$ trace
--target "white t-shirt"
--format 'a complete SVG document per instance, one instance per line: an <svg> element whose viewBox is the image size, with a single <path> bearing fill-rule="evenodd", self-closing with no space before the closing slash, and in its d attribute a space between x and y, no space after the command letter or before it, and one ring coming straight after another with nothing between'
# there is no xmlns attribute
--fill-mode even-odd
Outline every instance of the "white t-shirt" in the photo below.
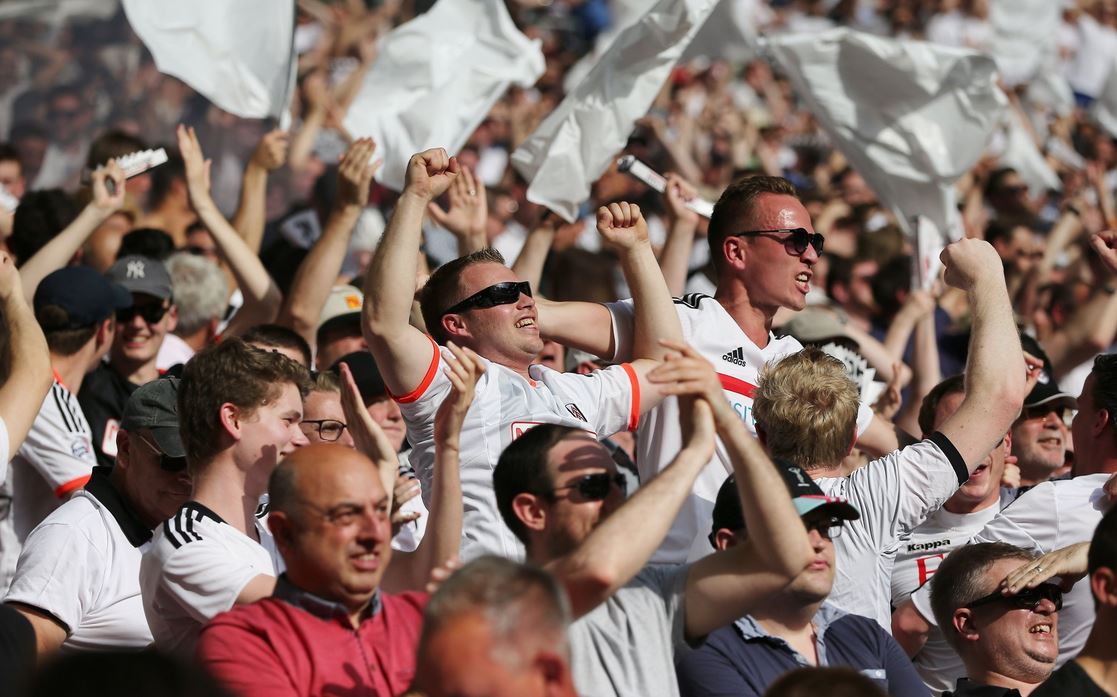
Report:
<svg viewBox="0 0 1117 697"><path fill-rule="evenodd" d="M585 376L554 371L538 364L529 368L530 380L501 365L482 359L486 368L475 389L475 396L462 425L460 470L464 510L461 556L464 561L489 552L517 560L524 557L523 547L504 522L498 510L493 489L492 473L502 451L517 437L538 424L559 424L587 430L602 438L622 430L635 428L639 415L639 386L634 372L630 365L617 366ZM414 445L409 459L419 478L429 507L434 460L434 414L452 386L443 372L445 360L432 339L432 360L421 385L407 395L396 397L407 425L408 441Z"/></svg>
<svg viewBox="0 0 1117 697"><path fill-rule="evenodd" d="M916 529L910 538L899 547L892 573L892 602L895 607L906 601L911 594L928 581L948 553L965 544L999 513L1002 506L1011 501L1011 496L1003 490L1001 502L967 514L955 514L941 508ZM933 627L921 651L913 659L913 663L927 687L936 695L946 690L953 690L958 678L966 676L966 670L959 656L946 641L938 627Z"/></svg>
<svg viewBox="0 0 1117 697"><path fill-rule="evenodd" d="M0 484L7 479L8 467L10 459L10 448L9 433L5 421L0 416Z"/></svg>
<svg viewBox="0 0 1117 697"><path fill-rule="evenodd" d="M66 499L73 492L85 485L96 463L91 438L91 431L76 397L56 379L41 407L23 444L13 457L0 497L10 500L7 515L0 522L0 593L5 593L14 574L22 543L29 533Z"/></svg>
<svg viewBox="0 0 1117 697"><path fill-rule="evenodd" d="M970 542L1005 542L1039 554L1045 554L1073 544L1090 541L1097 526L1109 506L1103 487L1110 475L1096 474L1065 480L1043 482L1024 493L992 519ZM1094 622L1095 608L1087 577L1074 585L1070 592L1064 594L1064 604L1059 613L1059 655L1057 667L1076 656L1081 650ZM920 613L932 626L936 625L930 602L930 583L911 594L911 600Z"/></svg>
<svg viewBox="0 0 1117 697"><path fill-rule="evenodd" d="M673 304L679 316L684 340L715 366L728 400L753 434L755 429L752 405L760 369L770 362L802 350L802 345L791 336L776 338L771 335L765 348L758 348L715 298L695 293L676 299ZM713 552L708 540L712 522L712 512L718 491L733 468L724 444L718 439L714 457L700 474L663 542L650 562L673 564L696 560ZM637 463L641 482L646 482L669 464L683 446L677 397L669 397L645 416L637 435ZM631 354L634 320L634 307L632 299L606 305L612 315L617 348L615 359L627 359ZM863 404L859 410L857 428L859 434L867 428L873 417L872 409Z"/></svg>
<svg viewBox="0 0 1117 697"><path fill-rule="evenodd" d="M837 565L833 589L828 600L845 611L874 619L891 635L891 592L890 581L898 549L914 531L955 492L968 475L966 465L952 443L940 433L934 433L930 438L893 452L858 469L848 476L816 479L815 483L828 495L847 499L860 513L860 519L846 523L840 536L834 541Z"/></svg>
<svg viewBox="0 0 1117 697"><path fill-rule="evenodd" d="M50 614L66 626L68 634L62 648L76 650L104 650L114 648L144 648L151 644L152 638L140 596L139 574L142 553L152 534L126 508L104 474L89 484L89 490L80 490L32 531L25 542L16 574L5 601L22 603Z"/></svg>
<svg viewBox="0 0 1117 697"><path fill-rule="evenodd" d="M149 549L144 553L139 576L144 608L156 646L161 651L192 656L201 627L216 615L232 608L238 595L251 580L261 574L276 577L286 568L262 520L254 519L260 544L225 522L215 513L198 502L189 501L170 519L157 529Z"/></svg>

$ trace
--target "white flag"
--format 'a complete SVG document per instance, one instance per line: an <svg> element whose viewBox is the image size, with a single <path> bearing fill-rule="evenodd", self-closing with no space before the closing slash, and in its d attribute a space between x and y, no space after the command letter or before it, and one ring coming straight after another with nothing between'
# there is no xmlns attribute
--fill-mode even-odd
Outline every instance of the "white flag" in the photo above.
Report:
<svg viewBox="0 0 1117 697"><path fill-rule="evenodd" d="M388 35L345 120L345 128L355 137L374 137L385 162L376 177L381 183L402 191L407 162L412 154L439 145L455 155L495 103L512 84L529 87L541 76L546 66L538 41L529 39L516 28L502 0L440 0L430 11L396 28Z"/></svg>
<svg viewBox="0 0 1117 697"><path fill-rule="evenodd" d="M1117 137L1117 58L1111 58L1107 77L1092 109L1092 115L1101 126L1113 137Z"/></svg>
<svg viewBox="0 0 1117 697"><path fill-rule="evenodd" d="M513 166L530 182L527 196L530 201L547 207L569 222L576 218L579 205L589 196L591 183L603 173L624 145L638 118L644 116L684 50L718 0L660 0L636 22L621 33L587 76L512 155Z"/></svg>
<svg viewBox="0 0 1117 697"><path fill-rule="evenodd" d="M974 51L919 42L888 39L846 29L836 29L821 33L776 36L765 43L789 78L793 86L841 152L891 210L908 233L913 233L911 221L920 215L948 239L957 239L962 235L953 183L977 161L1008 102L996 83L996 67L992 59Z"/></svg>
<svg viewBox="0 0 1117 697"><path fill-rule="evenodd" d="M177 77L222 109L243 118L283 117L286 113L296 70L292 52L295 0L124 0L124 9L133 28L151 53L160 72Z"/></svg>
<svg viewBox="0 0 1117 697"><path fill-rule="evenodd" d="M993 34L990 51L1000 69L1004 83L1010 87L1030 81L1057 52L1056 40L1058 27L1062 24L1062 3L1051 0L992 0L989 4L989 22L992 26Z"/></svg>
<svg viewBox="0 0 1117 697"><path fill-rule="evenodd" d="M990 147L990 153L998 156L1001 164L1016 170L1033 195L1039 196L1050 190L1062 190L1062 183L1039 150L1020 113L1013 109L1005 111L1000 128Z"/></svg>

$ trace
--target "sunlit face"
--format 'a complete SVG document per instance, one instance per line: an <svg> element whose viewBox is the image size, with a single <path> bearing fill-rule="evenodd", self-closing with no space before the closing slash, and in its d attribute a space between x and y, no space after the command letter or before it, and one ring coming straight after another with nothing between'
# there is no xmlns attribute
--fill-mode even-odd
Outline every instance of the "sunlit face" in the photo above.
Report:
<svg viewBox="0 0 1117 697"><path fill-rule="evenodd" d="M399 405L389 397L384 397L375 400L367 406L369 414L385 433L394 448L398 453L406 437L406 428Z"/></svg>
<svg viewBox="0 0 1117 697"><path fill-rule="evenodd" d="M606 448L587 432L569 435L554 446L548 454L548 474L554 490L553 498L544 500L546 519L542 545L551 559L570 552L582 543L595 527L624 503L625 495L618 486L612 484L604 500L589 500L574 486L586 475L600 473L615 475L618 470Z"/></svg>
<svg viewBox="0 0 1117 697"><path fill-rule="evenodd" d="M752 306L773 314L782 306L799 311L806 306L806 296L810 290L814 264L818 261L818 255L810 245L802 255L790 254L785 240L790 234L729 238L727 245L741 245L745 259L744 268L739 272ZM804 228L813 234L814 229L808 213L800 201L791 195L763 194L755 198L752 215L739 223L740 231Z"/></svg>
<svg viewBox="0 0 1117 697"><path fill-rule="evenodd" d="M302 419L302 400L298 389L294 384L284 383L278 390L278 396L255 410L252 414L240 421L241 430L234 456L242 469L256 471L264 481L280 460L308 442L300 426Z"/></svg>
<svg viewBox="0 0 1117 697"><path fill-rule="evenodd" d="M471 348L481 355L499 363L516 364L532 361L544 348L537 324L537 311L532 297L521 294L517 302L485 308L473 308L453 316L461 319L461 332L455 341ZM455 303L497 283L520 280L509 268L497 263L478 263L464 268L458 281L462 291Z"/></svg>
<svg viewBox="0 0 1117 697"><path fill-rule="evenodd" d="M124 494L133 509L144 522L153 528L161 522L170 518L192 495L192 479L185 469L178 472L169 472L160 466L162 455L152 434L143 430L132 433L122 430L117 433L117 449L116 466L122 470Z"/></svg>
<svg viewBox="0 0 1117 697"><path fill-rule="evenodd" d="M354 447L354 442L348 428L341 429L339 437L334 440L329 440L321 434L330 434L331 424L320 424L311 422L332 421L342 424L348 423L342 407L340 393L328 390L320 391L310 391L303 401L303 419L300 426L309 443L334 443L350 448Z"/></svg>
<svg viewBox="0 0 1117 697"><path fill-rule="evenodd" d="M989 502L999 496L1001 480L1005 470L1005 459L1011 446L1011 436L1005 436L991 451L974 470L967 481L955 493L948 502L973 506ZM954 392L943 397L939 403L935 413L934 428L939 428L955 413L965 397L964 393Z"/></svg>
<svg viewBox="0 0 1117 697"><path fill-rule="evenodd" d="M118 324L111 354L113 362L119 361L132 365L144 365L155 360L166 334L177 326L177 309L172 306L169 299L159 298L141 293L132 293L133 303L131 308L123 310L118 314ZM157 321L152 322L143 316L145 312L161 315Z"/></svg>
<svg viewBox="0 0 1117 697"><path fill-rule="evenodd" d="M290 576L300 587L317 595L341 602L352 610L364 607L377 589L391 556L391 526L389 518L390 501L373 463L354 450L334 445L316 445L302 451L300 455L312 456L314 461L301 463L296 478L298 500L295 509L287 519L288 535L276 535Z"/></svg>
<svg viewBox="0 0 1117 697"><path fill-rule="evenodd" d="M1069 436L1069 429L1062 416L1063 404L1055 401L1049 408L1038 407L1031 411L1030 419L1027 414L1018 419L1012 427L1012 453L1016 456L1023 476L1033 481L1041 481L1047 479L1065 464L1067 447Z"/></svg>
<svg viewBox="0 0 1117 697"><path fill-rule="evenodd" d="M1095 432L1104 419L1108 419L1103 410L1096 406L1093 394L1096 388L1097 377L1092 371L1083 384L1081 395L1077 399L1078 409L1071 426L1072 443L1074 448L1076 473L1080 475L1096 473L1098 464L1094 462L1093 451Z"/></svg>

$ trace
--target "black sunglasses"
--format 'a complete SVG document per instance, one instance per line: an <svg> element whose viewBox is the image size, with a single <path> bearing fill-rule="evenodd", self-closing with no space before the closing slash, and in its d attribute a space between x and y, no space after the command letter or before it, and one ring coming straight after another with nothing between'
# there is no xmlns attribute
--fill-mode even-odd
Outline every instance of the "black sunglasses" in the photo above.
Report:
<svg viewBox="0 0 1117 697"><path fill-rule="evenodd" d="M781 229L746 231L733 233L733 236L771 236L783 242L787 251L794 256L802 255L809 245L814 248L817 254L821 255L824 247L824 236L820 233L812 233L803 228L795 228L793 229ZM786 237L776 237L785 234L790 234Z"/></svg>
<svg viewBox="0 0 1117 697"><path fill-rule="evenodd" d="M1059 586L1049 583L1045 583L1033 588L1026 588L1013 595L1005 595L999 587L989 594L964 606L970 609L999 601L1003 601L1018 609L1025 609L1034 610L1042 600L1048 600L1053 603L1056 611L1061 610L1063 603L1063 591Z"/></svg>
<svg viewBox="0 0 1117 697"><path fill-rule="evenodd" d="M461 313L474 308L489 308L500 305L515 303L522 294L532 297L530 283L526 281L516 282L509 281L499 283L485 288L443 311L442 315Z"/></svg>
<svg viewBox="0 0 1117 697"><path fill-rule="evenodd" d="M583 476L572 484L552 489L551 493L566 489L575 489L584 498L591 501L603 500L609 495L611 485L615 484L620 490L623 497L627 494L627 480L623 474L596 473Z"/></svg>
<svg viewBox="0 0 1117 697"><path fill-rule="evenodd" d="M160 456L160 468L168 472L176 473L185 470L187 466L186 457L170 457L154 444L149 441L140 434L133 434L148 447L151 451Z"/></svg>
<svg viewBox="0 0 1117 697"><path fill-rule="evenodd" d="M1047 415L1053 413L1069 428L1077 411L1068 407L1056 407L1048 405L1040 405L1032 407L1024 407L1021 412L1021 420L1042 419L1046 420Z"/></svg>
<svg viewBox="0 0 1117 697"><path fill-rule="evenodd" d="M146 323L151 324L158 323L165 315L169 308L164 304L147 304L143 305L136 305L116 311L116 317L118 322L123 323L130 323L136 315L140 315Z"/></svg>
<svg viewBox="0 0 1117 697"><path fill-rule="evenodd" d="M808 532L813 530L818 532L825 539L832 540L838 538L841 534L844 527L844 520L836 517L824 517L811 520L803 520L804 524Z"/></svg>

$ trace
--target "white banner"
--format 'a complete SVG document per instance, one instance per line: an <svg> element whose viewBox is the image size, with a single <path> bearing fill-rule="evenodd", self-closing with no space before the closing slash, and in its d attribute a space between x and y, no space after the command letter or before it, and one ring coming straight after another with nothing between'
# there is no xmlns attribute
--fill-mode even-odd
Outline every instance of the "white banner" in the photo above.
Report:
<svg viewBox="0 0 1117 697"><path fill-rule="evenodd" d="M1007 109L999 130L990 149L990 153L999 157L1001 165L1014 168L1034 196L1040 196L1048 190L1062 190L1062 183L1039 150L1032 134L1023 120L1021 114L1014 109Z"/></svg>
<svg viewBox="0 0 1117 697"><path fill-rule="evenodd" d="M512 155L513 166L530 182L527 196L532 202L546 206L568 222L574 222L580 205L589 196L591 183L602 174L625 144L637 119L644 116L684 50L716 4L718 0L660 0L635 23L623 30L587 76Z"/></svg>
<svg viewBox="0 0 1117 697"><path fill-rule="evenodd" d="M910 236L913 219L922 216L949 240L962 236L953 184L975 164L1008 102L996 83L996 66L991 58L973 51L920 42L895 40L843 29L805 35L784 35L765 40L769 51L789 77L794 88L838 148L892 212Z"/></svg>
<svg viewBox="0 0 1117 697"><path fill-rule="evenodd" d="M529 87L541 76L545 68L539 41L526 38L515 26L502 0L440 0L430 11L396 28L388 35L343 124L354 137L374 137L385 162L377 174L378 181L396 190L402 190L407 162L413 154L432 147L445 147L452 155L457 153L491 108L512 84Z"/></svg>
<svg viewBox="0 0 1117 697"><path fill-rule="evenodd" d="M990 50L1001 72L1004 83L1009 87L1028 82L1042 69L1054 64L1048 60L1057 53L1056 41L1058 28L1062 23L1062 3L1055 0L989 0L989 21L994 31Z"/></svg>
<svg viewBox="0 0 1117 697"><path fill-rule="evenodd" d="M1110 59L1110 65L1108 69L1108 75L1099 94L1092 108L1092 115L1103 128L1113 137L1117 137L1117 58Z"/></svg>
<svg viewBox="0 0 1117 697"><path fill-rule="evenodd" d="M243 118L280 118L286 114L296 69L292 56L294 0L124 0L123 5L131 26L151 53L159 70L180 79L222 109Z"/></svg>

